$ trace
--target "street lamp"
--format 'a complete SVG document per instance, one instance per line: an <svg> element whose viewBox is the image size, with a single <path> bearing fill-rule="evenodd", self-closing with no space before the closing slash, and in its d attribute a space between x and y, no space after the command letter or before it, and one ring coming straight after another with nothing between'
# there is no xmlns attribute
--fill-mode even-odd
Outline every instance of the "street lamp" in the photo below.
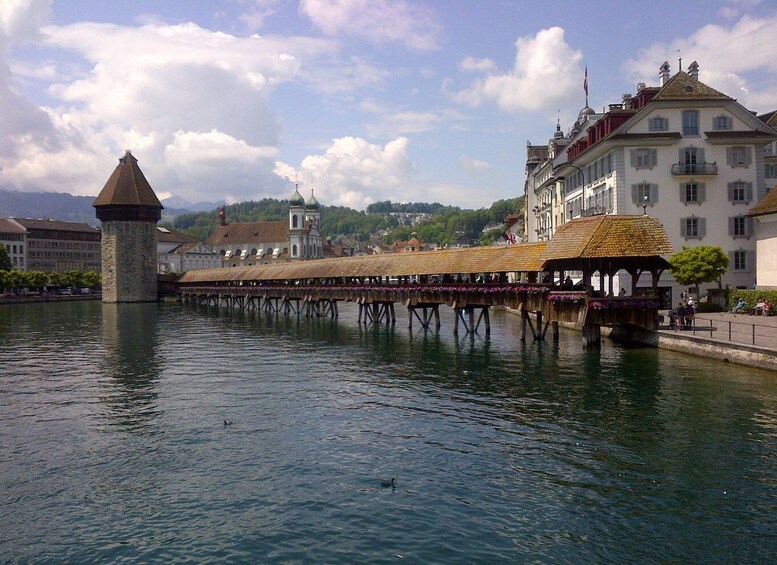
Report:
<svg viewBox="0 0 777 565"><path fill-rule="evenodd" d="M646 207L649 200L649 196L646 194L644 195L643 196L643 205L642 203L643 211L643 215L646 215Z"/></svg>

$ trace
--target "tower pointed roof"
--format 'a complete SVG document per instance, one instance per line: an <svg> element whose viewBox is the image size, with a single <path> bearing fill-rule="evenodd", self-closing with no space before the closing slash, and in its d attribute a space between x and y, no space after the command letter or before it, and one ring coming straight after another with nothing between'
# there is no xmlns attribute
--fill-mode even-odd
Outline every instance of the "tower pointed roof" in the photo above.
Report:
<svg viewBox="0 0 777 565"><path fill-rule="evenodd" d="M120 158L118 165L93 203L93 207L106 206L134 206L153 207L162 209L163 207L138 165L137 159L127 150L124 157Z"/></svg>
<svg viewBox="0 0 777 565"><path fill-rule="evenodd" d="M114 171L93 203L96 210L97 218L102 221L158 221L161 217L162 205L137 164L137 160L128 149L124 156L119 159L119 164Z"/></svg>

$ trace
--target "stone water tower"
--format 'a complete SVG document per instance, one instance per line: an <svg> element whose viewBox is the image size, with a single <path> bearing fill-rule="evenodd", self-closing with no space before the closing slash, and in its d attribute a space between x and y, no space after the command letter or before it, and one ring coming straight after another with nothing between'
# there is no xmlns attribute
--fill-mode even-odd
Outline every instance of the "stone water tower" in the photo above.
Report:
<svg viewBox="0 0 777 565"><path fill-rule="evenodd" d="M157 223L161 217L162 205L140 169L136 159L128 149L93 204L102 227L102 256L103 302L110 303L157 301Z"/></svg>

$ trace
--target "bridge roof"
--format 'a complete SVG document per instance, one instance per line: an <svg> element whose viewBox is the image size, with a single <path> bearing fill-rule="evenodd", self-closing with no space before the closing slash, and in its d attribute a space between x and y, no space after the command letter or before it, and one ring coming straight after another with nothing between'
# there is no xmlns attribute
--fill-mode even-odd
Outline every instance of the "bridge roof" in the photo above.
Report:
<svg viewBox="0 0 777 565"><path fill-rule="evenodd" d="M542 259L546 261L553 260L583 258L590 259L601 258L636 257L659 256L672 253L672 248L663 226L653 217L646 215L601 215L577 219L559 226L542 255Z"/></svg>
<svg viewBox="0 0 777 565"><path fill-rule="evenodd" d="M314 278L400 276L471 273L483 273L520 271L533 272L542 270L541 255L546 246L544 242L495 247L482 247L415 252L383 254L250 266L189 271L182 276L181 283L239 280L280 280Z"/></svg>
<svg viewBox="0 0 777 565"><path fill-rule="evenodd" d="M617 269L635 266L640 268L667 267L669 263L661 256L672 252L671 244L662 225L655 219L646 215L604 215L573 220L559 227L550 242L517 244L513 245L371 255L251 266L188 271L181 278L180 283L252 280L263 281L350 277L380 277L470 273L525 272L561 269L565 270L599 268L604 260Z"/></svg>

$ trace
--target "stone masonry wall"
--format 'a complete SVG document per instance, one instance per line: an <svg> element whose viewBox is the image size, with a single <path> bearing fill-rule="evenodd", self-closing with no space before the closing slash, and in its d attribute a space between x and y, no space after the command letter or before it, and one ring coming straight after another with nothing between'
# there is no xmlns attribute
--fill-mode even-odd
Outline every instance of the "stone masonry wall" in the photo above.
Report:
<svg viewBox="0 0 777 565"><path fill-rule="evenodd" d="M113 303L120 302L153 302L157 300L157 232L155 223L147 222L108 221L102 223L102 258L103 302Z"/></svg>

